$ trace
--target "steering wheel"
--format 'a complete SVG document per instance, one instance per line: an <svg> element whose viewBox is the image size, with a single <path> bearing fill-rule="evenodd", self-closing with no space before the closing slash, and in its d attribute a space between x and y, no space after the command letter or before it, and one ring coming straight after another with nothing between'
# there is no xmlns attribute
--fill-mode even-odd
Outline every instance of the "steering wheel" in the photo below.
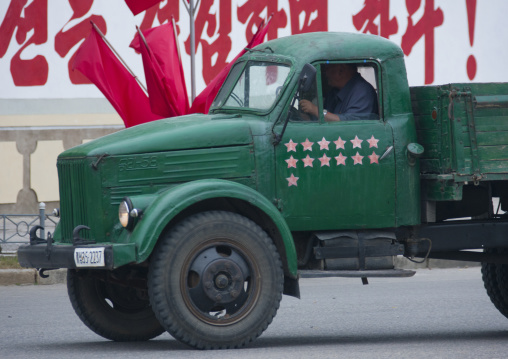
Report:
<svg viewBox="0 0 508 359"><path fill-rule="evenodd" d="M291 106L290 109L290 119L293 121L300 121L305 122L314 121L318 121L318 118L315 116L302 111L300 108L297 109Z"/></svg>
<svg viewBox="0 0 508 359"><path fill-rule="evenodd" d="M234 93L231 93L230 97L241 107L244 107L243 101L241 100L239 96Z"/></svg>
<svg viewBox="0 0 508 359"><path fill-rule="evenodd" d="M302 118L301 114L305 114L300 110L295 108L296 107L290 106L289 113L289 117L291 121L304 121Z"/></svg>

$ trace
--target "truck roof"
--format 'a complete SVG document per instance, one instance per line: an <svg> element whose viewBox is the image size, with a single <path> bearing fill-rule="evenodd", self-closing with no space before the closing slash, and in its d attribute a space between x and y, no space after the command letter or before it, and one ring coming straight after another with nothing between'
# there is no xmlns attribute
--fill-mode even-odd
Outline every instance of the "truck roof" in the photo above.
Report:
<svg viewBox="0 0 508 359"><path fill-rule="evenodd" d="M400 47L393 42L379 36L366 34L337 32L315 32L295 35L272 40L257 46L255 49L259 51L266 51L268 54L271 48L274 54L291 57L296 63L311 63L315 61L326 60L354 59L357 60L375 59L381 62L394 57L402 57L403 53Z"/></svg>

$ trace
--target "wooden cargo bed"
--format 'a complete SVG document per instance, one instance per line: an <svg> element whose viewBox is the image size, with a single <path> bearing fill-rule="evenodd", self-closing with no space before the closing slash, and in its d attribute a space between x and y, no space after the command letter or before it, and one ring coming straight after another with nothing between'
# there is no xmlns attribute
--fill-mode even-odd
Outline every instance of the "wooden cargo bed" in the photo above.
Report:
<svg viewBox="0 0 508 359"><path fill-rule="evenodd" d="M417 128L418 140L425 148L425 152L421 160L421 173L430 178L434 175L451 175L456 182L508 179L508 83L486 83L484 84L451 84L443 86L411 87L411 100Z"/></svg>

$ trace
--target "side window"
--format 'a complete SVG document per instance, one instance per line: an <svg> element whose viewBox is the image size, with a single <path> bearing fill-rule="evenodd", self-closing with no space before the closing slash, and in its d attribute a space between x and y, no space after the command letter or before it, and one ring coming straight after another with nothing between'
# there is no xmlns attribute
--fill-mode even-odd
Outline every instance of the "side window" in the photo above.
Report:
<svg viewBox="0 0 508 359"><path fill-rule="evenodd" d="M357 67L358 71L363 78L372 85L376 92L377 94L378 92L377 75L376 71L373 66L359 66Z"/></svg>
<svg viewBox="0 0 508 359"><path fill-rule="evenodd" d="M335 121L368 120L379 120L378 82L377 69L374 63L328 63L320 64L320 70L321 76L320 80L322 99L321 103L324 120L328 122Z"/></svg>
<svg viewBox="0 0 508 359"><path fill-rule="evenodd" d="M290 110L290 121L324 121L328 122L339 121L366 120L379 120L378 77L376 63L333 63L327 62L316 65L319 74L311 90L298 96Z"/></svg>

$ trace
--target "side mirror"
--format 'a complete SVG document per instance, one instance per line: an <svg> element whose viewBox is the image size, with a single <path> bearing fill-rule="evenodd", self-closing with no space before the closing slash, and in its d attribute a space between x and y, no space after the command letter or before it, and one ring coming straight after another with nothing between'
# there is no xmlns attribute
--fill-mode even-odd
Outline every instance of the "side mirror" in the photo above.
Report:
<svg viewBox="0 0 508 359"><path fill-rule="evenodd" d="M299 92L304 92L310 90L310 89L312 85L315 80L317 70L316 69L313 65L306 63L308 64L305 64L300 74L299 81Z"/></svg>

